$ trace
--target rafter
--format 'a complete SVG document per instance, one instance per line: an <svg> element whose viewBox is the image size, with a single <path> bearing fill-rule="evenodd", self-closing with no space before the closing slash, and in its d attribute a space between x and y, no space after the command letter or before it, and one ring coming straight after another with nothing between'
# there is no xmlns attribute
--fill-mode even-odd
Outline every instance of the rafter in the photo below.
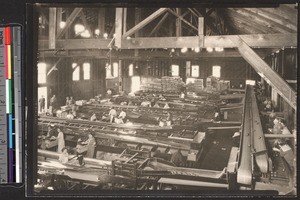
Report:
<svg viewBox="0 0 300 200"><path fill-rule="evenodd" d="M153 29L150 33L149 36L150 37L160 28L165 21L169 14L170 13L165 13L163 17L161 19Z"/></svg>
<svg viewBox="0 0 300 200"><path fill-rule="evenodd" d="M152 21L168 10L167 8L160 8L138 24L131 29L129 30L124 34L123 33L123 38L125 38L132 35L133 34L139 30L144 27Z"/></svg>
<svg viewBox="0 0 300 200"><path fill-rule="evenodd" d="M49 44L48 42L49 49L55 49L56 39L56 16L57 8L49 8Z"/></svg>
<svg viewBox="0 0 300 200"><path fill-rule="evenodd" d="M241 9L253 14L269 23L275 26L277 26L284 30L288 31L289 32L297 32L297 27L296 25L291 23L287 20L286 21L283 17L273 14L275 13L267 13L264 11L257 9L244 8L242 9Z"/></svg>
<svg viewBox="0 0 300 200"><path fill-rule="evenodd" d="M82 10L82 8L75 8L68 18L67 18L65 27L59 31L57 35L57 39L60 39L66 32L71 25Z"/></svg>
<svg viewBox="0 0 300 200"><path fill-rule="evenodd" d="M198 28L193 25L186 20L181 16L177 14L177 13L170 9L167 10L170 12L184 22L192 28L196 30L197 32L198 30Z"/></svg>

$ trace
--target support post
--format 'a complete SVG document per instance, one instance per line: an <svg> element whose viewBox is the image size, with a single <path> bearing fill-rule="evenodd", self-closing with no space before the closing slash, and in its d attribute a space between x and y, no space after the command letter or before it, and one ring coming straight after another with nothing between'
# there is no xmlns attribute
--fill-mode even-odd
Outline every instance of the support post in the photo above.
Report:
<svg viewBox="0 0 300 200"><path fill-rule="evenodd" d="M202 49L204 46L204 25L205 27L204 23L204 19L203 17L199 17L198 20L198 31L199 41L199 45Z"/></svg>
<svg viewBox="0 0 300 200"><path fill-rule="evenodd" d="M55 49L56 35L56 12L57 8L49 8L49 49Z"/></svg>
<svg viewBox="0 0 300 200"><path fill-rule="evenodd" d="M105 8L100 8L98 11L98 28L100 31L101 38L103 38L103 34L105 33Z"/></svg>
<svg viewBox="0 0 300 200"><path fill-rule="evenodd" d="M123 8L116 8L115 26L115 45L117 48L121 48L122 31L122 22L123 12Z"/></svg>

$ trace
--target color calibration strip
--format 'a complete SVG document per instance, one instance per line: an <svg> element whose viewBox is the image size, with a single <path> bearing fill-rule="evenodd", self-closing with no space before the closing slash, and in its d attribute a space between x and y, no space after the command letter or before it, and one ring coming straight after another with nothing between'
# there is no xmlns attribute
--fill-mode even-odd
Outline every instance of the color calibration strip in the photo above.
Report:
<svg viewBox="0 0 300 200"><path fill-rule="evenodd" d="M20 83L21 75L21 27L12 27L9 26L0 28L0 104L0 115L1 113L0 129L0 184L13 183L22 183L22 141L21 126L22 122L21 117L21 89Z"/></svg>

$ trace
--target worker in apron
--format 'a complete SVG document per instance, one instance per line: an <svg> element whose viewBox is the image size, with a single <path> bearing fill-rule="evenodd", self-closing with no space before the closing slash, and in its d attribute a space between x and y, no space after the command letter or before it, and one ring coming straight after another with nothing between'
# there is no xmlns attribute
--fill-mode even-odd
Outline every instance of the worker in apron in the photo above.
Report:
<svg viewBox="0 0 300 200"><path fill-rule="evenodd" d="M63 133L60 129L61 128L57 128L58 136L56 137L58 144L57 151L58 153L62 153L62 150L65 146L64 134Z"/></svg>
<svg viewBox="0 0 300 200"><path fill-rule="evenodd" d="M68 163L69 159L69 156L68 151L66 147L65 146L62 150L62 153L60 155L58 160L63 164L64 164Z"/></svg>
<svg viewBox="0 0 300 200"><path fill-rule="evenodd" d="M88 140L83 143L87 145L87 152L86 157L92 158L94 157L94 153L96 145L96 142L94 136L93 137L92 133L88 133Z"/></svg>
<svg viewBox="0 0 300 200"><path fill-rule="evenodd" d="M117 112L112 106L109 112L110 119L110 123L113 123L116 116L117 116Z"/></svg>

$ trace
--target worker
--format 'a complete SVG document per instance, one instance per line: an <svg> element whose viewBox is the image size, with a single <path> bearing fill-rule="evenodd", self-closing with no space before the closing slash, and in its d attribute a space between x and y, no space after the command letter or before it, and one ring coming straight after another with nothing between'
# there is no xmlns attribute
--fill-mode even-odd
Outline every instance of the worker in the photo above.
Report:
<svg viewBox="0 0 300 200"><path fill-rule="evenodd" d="M167 114L166 122L167 126L171 126L172 122L172 115L169 111Z"/></svg>
<svg viewBox="0 0 300 200"><path fill-rule="evenodd" d="M41 109L39 109L41 113L45 111L45 98L43 94L39 100L39 108Z"/></svg>
<svg viewBox="0 0 300 200"><path fill-rule="evenodd" d="M126 116L127 116L125 111L122 109L124 108L122 108L118 118L122 120L124 124L126 121Z"/></svg>
<svg viewBox="0 0 300 200"><path fill-rule="evenodd" d="M158 103L159 102L156 102L153 107L155 108L159 108L160 107Z"/></svg>
<svg viewBox="0 0 300 200"><path fill-rule="evenodd" d="M69 97L66 97L66 101L65 105L68 106L70 105L70 101Z"/></svg>
<svg viewBox="0 0 300 200"><path fill-rule="evenodd" d="M50 105L49 109L51 116L54 112L55 113L57 106L57 100L55 95L54 94L50 100Z"/></svg>
<svg viewBox="0 0 300 200"><path fill-rule="evenodd" d="M97 118L95 113L93 113L92 117L91 115L90 121L97 121Z"/></svg>
<svg viewBox="0 0 300 200"><path fill-rule="evenodd" d="M183 92L181 92L180 97L182 99L186 98L185 97L185 93Z"/></svg>
<svg viewBox="0 0 300 200"><path fill-rule="evenodd" d="M240 136L240 132L235 132L233 136L232 135L234 145L235 147L239 147Z"/></svg>
<svg viewBox="0 0 300 200"><path fill-rule="evenodd" d="M183 158L183 156L180 149L178 149L171 157L170 161L174 163L175 165L179 167L184 165Z"/></svg>
<svg viewBox="0 0 300 200"><path fill-rule="evenodd" d="M81 165L81 166L85 164L83 158L84 160L84 156L83 155L85 151L83 151L84 147L82 143L82 139L80 137L77 141L77 144L75 148L76 148L76 155L79 165Z"/></svg>
<svg viewBox="0 0 300 200"><path fill-rule="evenodd" d="M273 110L273 106L271 101L268 101L266 105L265 106L264 110L267 111L272 111Z"/></svg>
<svg viewBox="0 0 300 200"><path fill-rule="evenodd" d="M109 89L107 91L107 98L110 98L112 95L112 91L113 90Z"/></svg>
<svg viewBox="0 0 300 200"><path fill-rule="evenodd" d="M164 107L164 109L169 109L170 108L168 103L166 103Z"/></svg>
<svg viewBox="0 0 300 200"><path fill-rule="evenodd" d="M75 101L72 96L71 96L69 100L69 105L74 105L75 103Z"/></svg>
<svg viewBox="0 0 300 200"><path fill-rule="evenodd" d="M87 146L87 152L86 157L92 158L94 157L94 153L96 145L96 142L94 137L91 132L88 133L88 137L87 141L86 141L82 144L86 144Z"/></svg>
<svg viewBox="0 0 300 200"><path fill-rule="evenodd" d="M115 107L111 107L110 111L109 112L110 119L110 123L113 123L116 116L117 116L117 111L113 108Z"/></svg>
<svg viewBox="0 0 300 200"><path fill-rule="evenodd" d="M68 162L69 158L69 156L68 151L66 147L62 148L62 153L60 155L58 160L63 164L66 164Z"/></svg>
<svg viewBox="0 0 300 200"><path fill-rule="evenodd" d="M159 127L163 127L164 125L163 119L161 117L157 120L159 120Z"/></svg>
<svg viewBox="0 0 300 200"><path fill-rule="evenodd" d="M74 115L69 111L66 117L68 119L74 119Z"/></svg>
<svg viewBox="0 0 300 200"><path fill-rule="evenodd" d="M65 142L64 135L60 128L57 128L57 130L58 134L56 138L58 143L57 151L58 153L62 153L62 150L65 146Z"/></svg>

